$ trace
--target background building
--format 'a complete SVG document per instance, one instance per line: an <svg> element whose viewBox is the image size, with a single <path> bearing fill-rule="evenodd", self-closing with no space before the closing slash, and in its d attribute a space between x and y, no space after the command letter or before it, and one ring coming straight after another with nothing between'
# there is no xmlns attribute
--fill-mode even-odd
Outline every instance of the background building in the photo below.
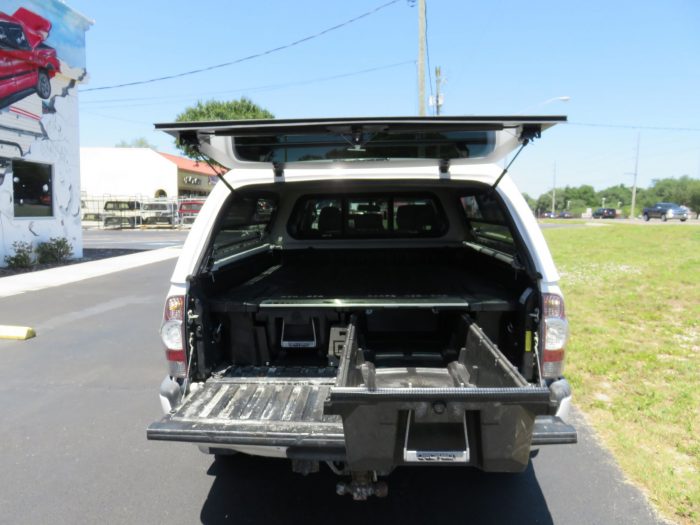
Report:
<svg viewBox="0 0 700 525"><path fill-rule="evenodd" d="M82 256L77 85L85 79L85 33L93 22L57 0L3 0L0 9L0 265L5 265L5 256L15 253L11 245L18 241L30 242L35 245L52 237L66 237L72 246L76 257Z"/></svg>
<svg viewBox="0 0 700 525"><path fill-rule="evenodd" d="M207 164L187 158L177 156L164 153L159 154L176 164L178 173L177 175L178 197L199 196L205 196L209 194L218 180L214 172Z"/></svg>
<svg viewBox="0 0 700 525"><path fill-rule="evenodd" d="M157 152L148 148L111 147L113 148L80 148L81 176L81 191L83 198L119 197L146 200L157 198L173 199L194 196L207 196L218 179L208 165L190 159Z"/></svg>

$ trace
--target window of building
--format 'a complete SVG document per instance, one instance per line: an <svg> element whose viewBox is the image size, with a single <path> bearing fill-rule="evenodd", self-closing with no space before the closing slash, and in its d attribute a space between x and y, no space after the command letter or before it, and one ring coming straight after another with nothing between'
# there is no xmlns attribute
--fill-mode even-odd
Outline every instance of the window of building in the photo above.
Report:
<svg viewBox="0 0 700 525"><path fill-rule="evenodd" d="M53 217L52 169L51 165L22 161L12 161L13 178L14 212L14 217Z"/></svg>

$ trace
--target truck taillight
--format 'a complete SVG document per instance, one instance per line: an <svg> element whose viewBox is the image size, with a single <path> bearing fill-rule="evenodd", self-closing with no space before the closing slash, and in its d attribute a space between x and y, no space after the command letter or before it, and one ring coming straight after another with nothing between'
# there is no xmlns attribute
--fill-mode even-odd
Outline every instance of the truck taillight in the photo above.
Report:
<svg viewBox="0 0 700 525"><path fill-rule="evenodd" d="M559 379L563 374L565 355L565 348L568 338L569 331L568 322L565 315L564 301L561 295L546 293L542 295L543 327L542 360L542 377L548 379Z"/></svg>
<svg viewBox="0 0 700 525"><path fill-rule="evenodd" d="M161 338L166 348L166 359L168 360L170 373L171 377L184 378L186 375L186 354L184 344L183 324L185 299L184 296L171 296L166 299L163 322L160 331Z"/></svg>

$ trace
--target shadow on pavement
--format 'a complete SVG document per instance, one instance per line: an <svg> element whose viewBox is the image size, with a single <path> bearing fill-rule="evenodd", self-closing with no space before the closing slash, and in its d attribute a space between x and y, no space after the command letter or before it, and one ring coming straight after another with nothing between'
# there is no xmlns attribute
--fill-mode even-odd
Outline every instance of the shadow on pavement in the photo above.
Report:
<svg viewBox="0 0 700 525"><path fill-rule="evenodd" d="M474 469L441 467L399 468L388 477L389 495L386 499L373 498L365 502L355 502L348 496L339 497L334 493L338 478L323 464L320 473L304 477L293 473L289 461L237 455L214 461L207 473L216 477L200 514L202 523L297 523L312 524L412 523L446 524L513 523L552 524L552 519L531 463L525 472L518 474L487 474Z"/></svg>

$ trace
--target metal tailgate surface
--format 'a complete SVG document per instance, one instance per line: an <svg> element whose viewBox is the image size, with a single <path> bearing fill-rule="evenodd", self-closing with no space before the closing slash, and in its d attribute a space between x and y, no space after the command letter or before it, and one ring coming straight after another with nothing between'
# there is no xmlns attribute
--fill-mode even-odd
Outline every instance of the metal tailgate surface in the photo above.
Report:
<svg viewBox="0 0 700 525"><path fill-rule="evenodd" d="M340 416L323 414L324 404L333 383L332 379L300 381L296 378L255 379L249 378L226 378L207 381L201 389L190 395L188 399L173 412L150 426L147 431L147 439L222 444L249 444L275 446L344 446L342 422Z"/></svg>

